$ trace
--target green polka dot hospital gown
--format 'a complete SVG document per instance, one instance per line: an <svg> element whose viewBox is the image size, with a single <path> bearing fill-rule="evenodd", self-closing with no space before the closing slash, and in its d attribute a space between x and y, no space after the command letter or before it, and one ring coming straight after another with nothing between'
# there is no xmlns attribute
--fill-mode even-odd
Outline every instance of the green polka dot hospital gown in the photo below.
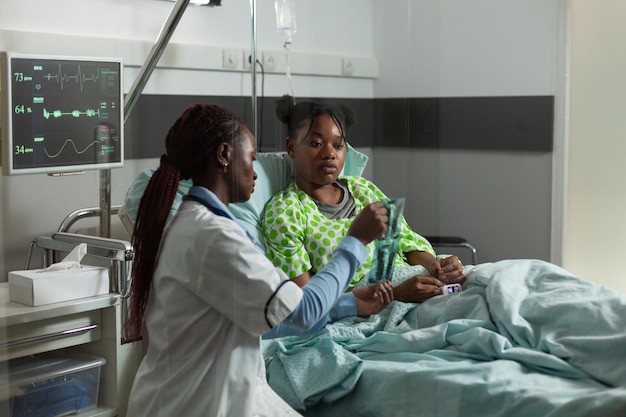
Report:
<svg viewBox="0 0 626 417"><path fill-rule="evenodd" d="M266 245L267 256L292 279L310 270L313 275L328 263L335 248L346 234L355 215L370 203L380 201L386 197L382 191L370 181L358 176L340 177L339 182L348 188L355 202L355 209L349 218L330 219L321 212L314 200L298 187L295 181L291 182L285 190L274 195L267 205L263 214L262 229ZM398 253L395 258L394 266L408 266L402 253L418 250L436 254L427 240L411 230L406 220L402 217ZM350 286L353 287L366 276L370 270L375 250L375 241L367 245L368 255L365 262L357 269Z"/></svg>

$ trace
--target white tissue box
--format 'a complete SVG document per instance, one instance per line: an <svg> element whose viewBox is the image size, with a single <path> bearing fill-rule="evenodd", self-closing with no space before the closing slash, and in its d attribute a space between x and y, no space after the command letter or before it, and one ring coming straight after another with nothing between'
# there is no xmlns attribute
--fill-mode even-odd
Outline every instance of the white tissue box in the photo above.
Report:
<svg viewBox="0 0 626 417"><path fill-rule="evenodd" d="M9 284L9 297L10 301L32 306L37 306L106 294L109 294L109 279L108 268L92 266L82 266L78 268L64 270L48 271L44 269L16 271L9 272L8 280Z"/></svg>

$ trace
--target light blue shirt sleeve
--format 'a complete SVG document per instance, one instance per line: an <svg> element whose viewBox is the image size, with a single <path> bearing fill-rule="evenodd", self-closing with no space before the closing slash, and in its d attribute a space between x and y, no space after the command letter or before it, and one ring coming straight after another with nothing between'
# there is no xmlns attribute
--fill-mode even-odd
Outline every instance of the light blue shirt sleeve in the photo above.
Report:
<svg viewBox="0 0 626 417"><path fill-rule="evenodd" d="M350 316L356 315L356 301L353 294L345 292L355 271L367 256L367 250L357 239L351 236L346 236L336 248L330 261L321 271L311 277L310 281L303 288L303 298L297 307L286 319L263 336L264 339L293 335L304 335L323 328L328 323Z"/></svg>

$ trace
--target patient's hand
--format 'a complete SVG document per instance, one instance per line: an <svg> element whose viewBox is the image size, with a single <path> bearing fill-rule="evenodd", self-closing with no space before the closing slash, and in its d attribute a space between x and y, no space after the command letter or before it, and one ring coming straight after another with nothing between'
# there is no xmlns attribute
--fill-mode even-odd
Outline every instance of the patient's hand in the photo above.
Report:
<svg viewBox="0 0 626 417"><path fill-rule="evenodd" d="M393 301L393 289L389 281L384 283L371 285L354 289L352 292L355 297L357 305L357 313L359 317L367 317L380 311Z"/></svg>
<svg viewBox="0 0 626 417"><path fill-rule="evenodd" d="M414 276L395 287L394 288L394 299L404 302L415 303L420 303L425 301L436 295L440 295L442 293L441 287L445 284L437 278L430 276Z"/></svg>
<svg viewBox="0 0 626 417"><path fill-rule="evenodd" d="M460 284L464 282L466 278L463 272L463 267L458 257L454 255L435 260L431 265L429 269L432 275L447 285L447 284L458 283Z"/></svg>

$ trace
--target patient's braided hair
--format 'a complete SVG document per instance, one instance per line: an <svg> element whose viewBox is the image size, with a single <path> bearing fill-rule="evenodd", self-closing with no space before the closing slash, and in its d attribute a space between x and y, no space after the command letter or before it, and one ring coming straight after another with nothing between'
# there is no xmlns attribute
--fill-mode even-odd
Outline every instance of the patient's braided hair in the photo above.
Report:
<svg viewBox="0 0 626 417"><path fill-rule="evenodd" d="M169 130L165 142L167 153L162 156L159 167L152 176L141 199L133 232L132 243L135 254L133 262L130 311L125 326L126 337L134 339L141 337L141 326L156 264L156 259L162 236L181 179L195 179L204 173L211 158L219 144L226 142L231 144L243 137L244 122L232 112L219 106L195 104L187 108Z"/></svg>
<svg viewBox="0 0 626 417"><path fill-rule="evenodd" d="M318 116L325 115L331 117L338 127L341 135L344 140L346 139L346 130L356 123L356 114L354 110L346 104L341 103L323 102L304 101L296 104L294 98L288 95L285 95L276 101L276 114L280 121L286 125L288 136L296 139L296 131L309 123L305 137L309 134L315 120Z"/></svg>

